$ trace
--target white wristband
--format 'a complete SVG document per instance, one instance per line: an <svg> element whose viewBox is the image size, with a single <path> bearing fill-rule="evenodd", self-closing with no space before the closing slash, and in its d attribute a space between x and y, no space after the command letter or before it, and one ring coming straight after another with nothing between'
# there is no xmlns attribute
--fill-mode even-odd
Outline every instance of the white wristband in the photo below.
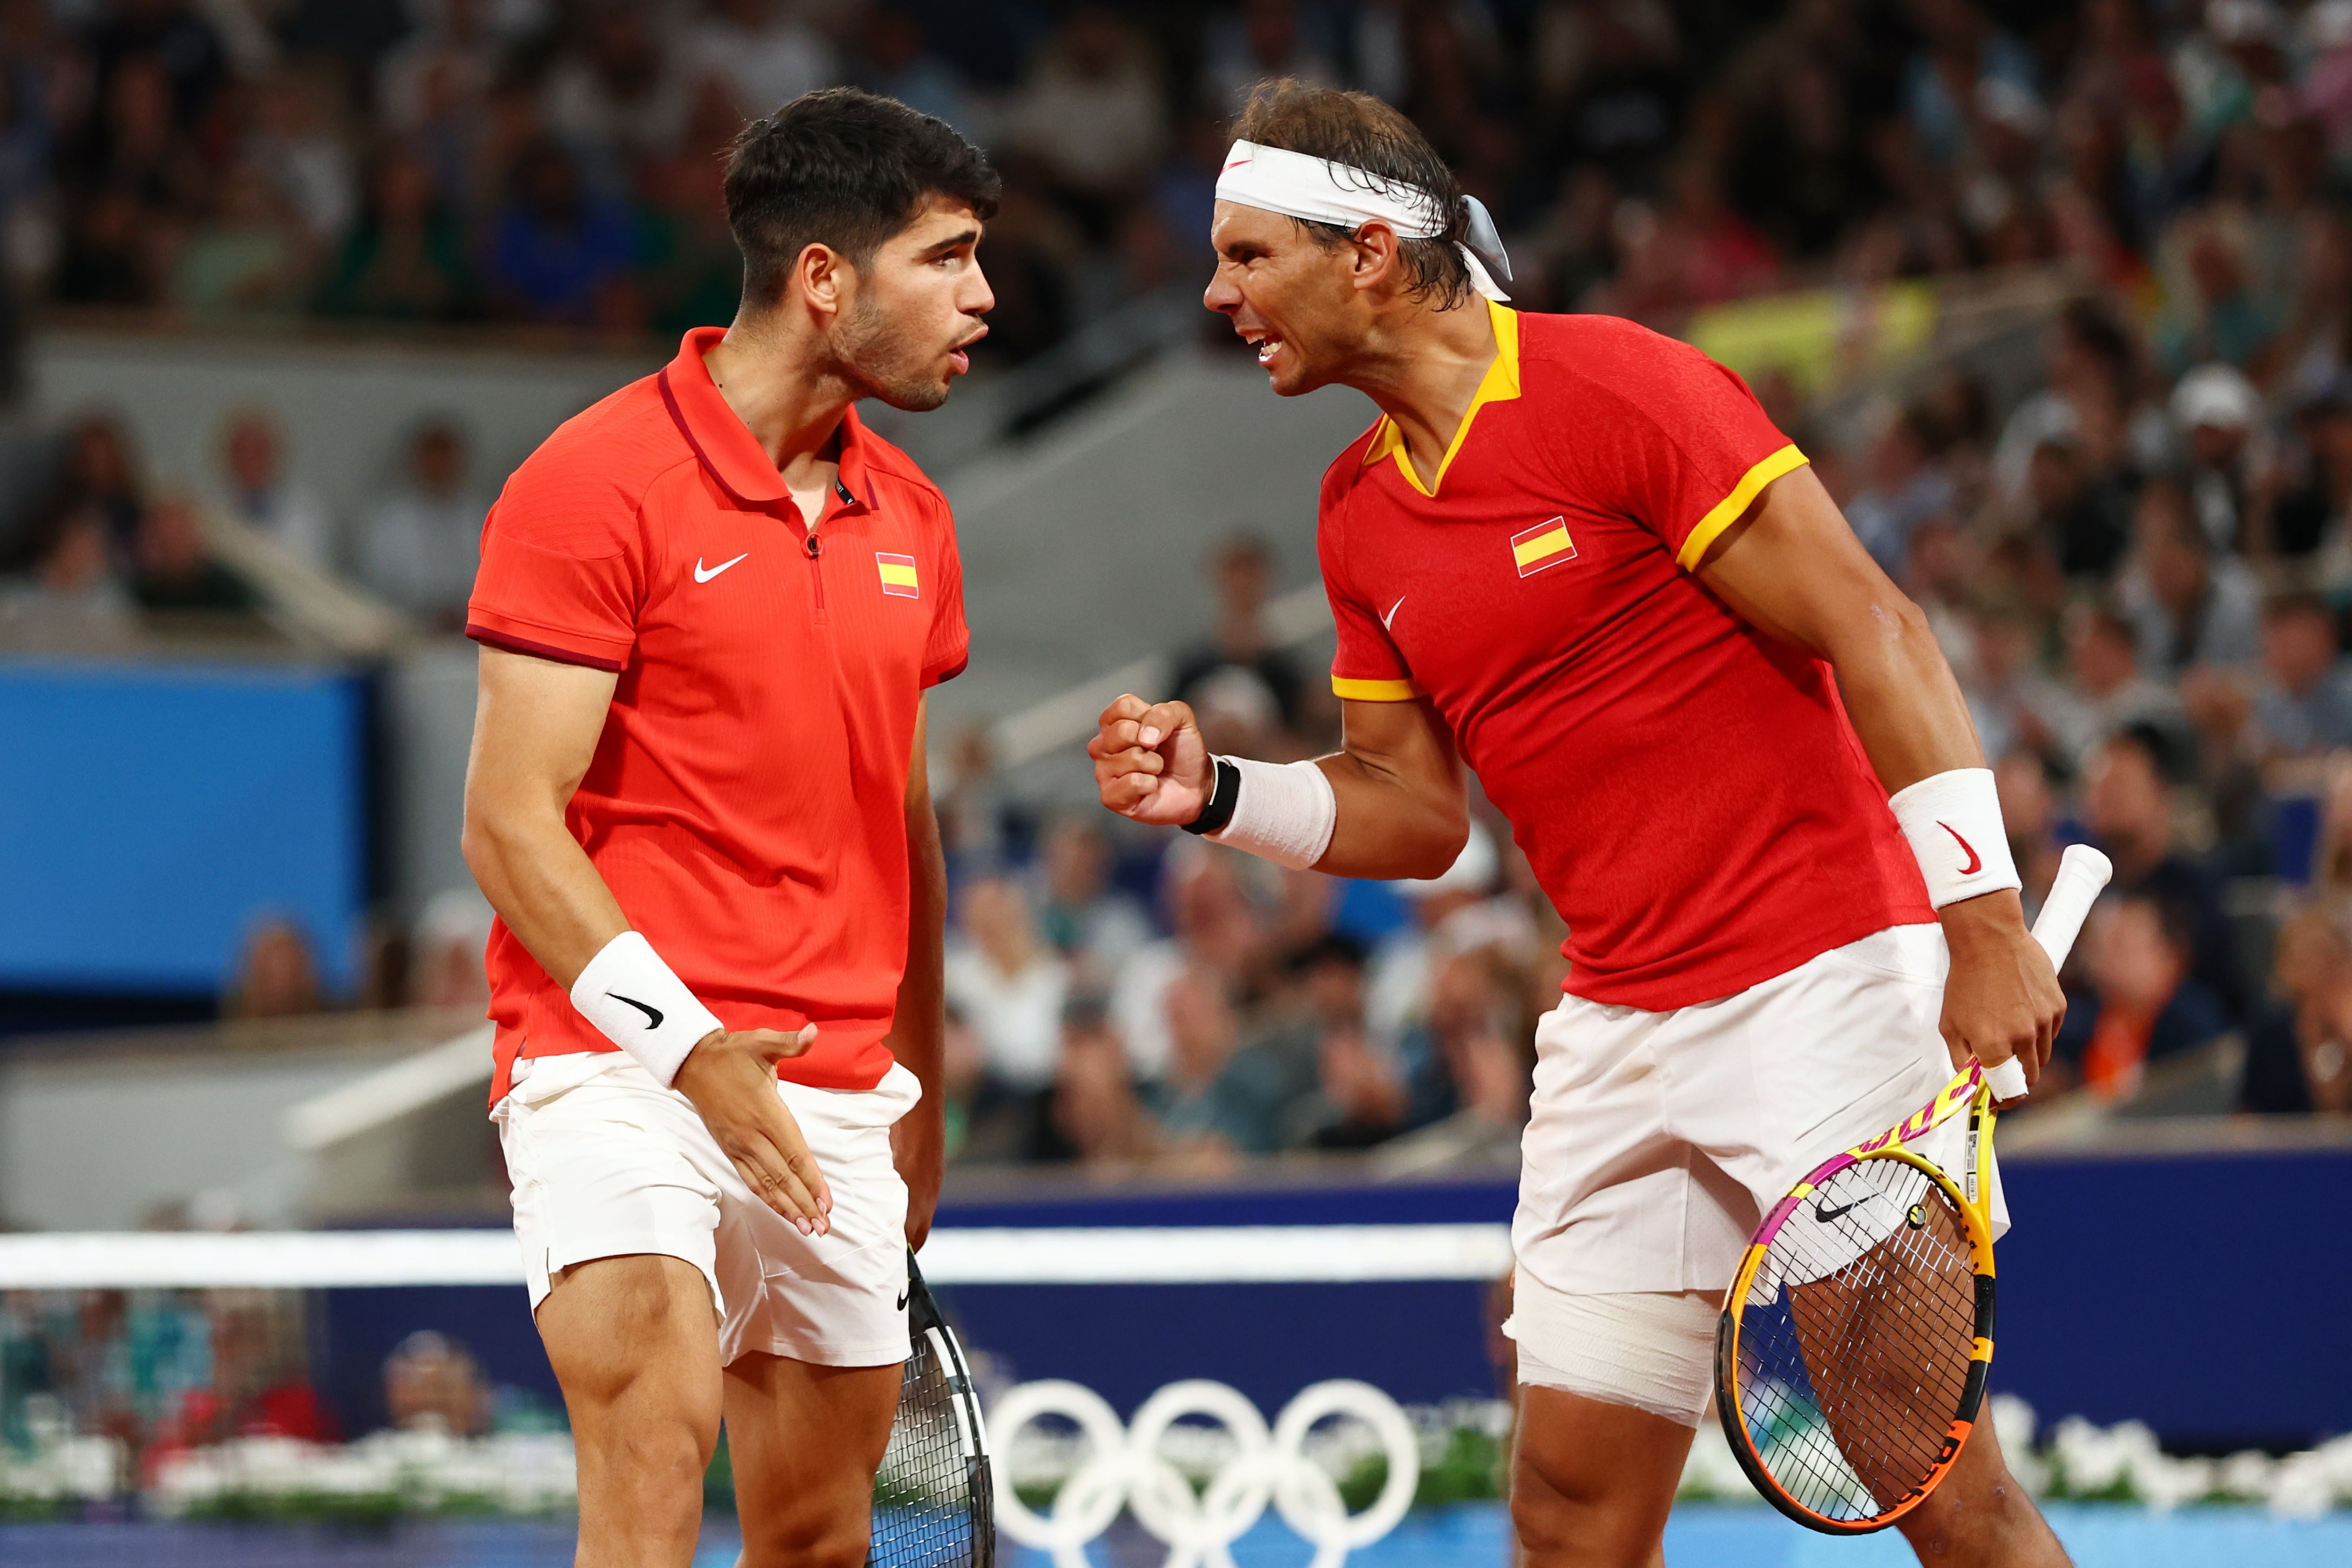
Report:
<svg viewBox="0 0 2352 1568"><path fill-rule="evenodd" d="M2022 886L2006 838L1993 773L1989 767L1951 770L1919 781L1891 796L1889 804L1921 868L1931 905L1937 909L1993 891Z"/></svg>
<svg viewBox="0 0 2352 1568"><path fill-rule="evenodd" d="M725 1026L685 985L638 931L625 931L607 943L581 973L570 992L575 1009L667 1088L684 1059L701 1039Z"/></svg>
<svg viewBox="0 0 2352 1568"><path fill-rule="evenodd" d="M1328 849L1336 824L1336 797L1328 777L1310 760L1283 765L1230 756L1222 760L1237 769L1240 784L1234 812L1225 826L1209 837L1215 842L1238 847L1290 868L1302 869L1314 866Z"/></svg>

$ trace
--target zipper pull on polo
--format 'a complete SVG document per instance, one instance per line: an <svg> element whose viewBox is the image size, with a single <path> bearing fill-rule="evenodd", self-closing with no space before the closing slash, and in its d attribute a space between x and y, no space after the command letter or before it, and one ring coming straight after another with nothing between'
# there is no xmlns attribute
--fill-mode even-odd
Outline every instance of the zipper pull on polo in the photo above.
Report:
<svg viewBox="0 0 2352 1568"><path fill-rule="evenodd" d="M818 533L813 530L806 534L804 542L806 552L813 561L821 557L822 552L821 539Z"/></svg>

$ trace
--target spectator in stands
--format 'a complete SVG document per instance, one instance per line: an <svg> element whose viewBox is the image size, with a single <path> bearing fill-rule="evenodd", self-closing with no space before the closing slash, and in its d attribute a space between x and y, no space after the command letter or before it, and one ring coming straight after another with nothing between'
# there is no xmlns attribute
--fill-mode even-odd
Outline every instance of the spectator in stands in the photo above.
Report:
<svg viewBox="0 0 2352 1568"><path fill-rule="evenodd" d="M649 8L620 0L595 0L579 8L574 44L550 68L541 97L547 128L589 167L591 181L610 193L626 189L628 167L638 158L661 158L677 152L686 129L696 82L678 63Z"/></svg>
<svg viewBox="0 0 2352 1568"><path fill-rule="evenodd" d="M630 307L627 272L632 252L631 218L623 204L587 190L572 158L556 142L541 139L522 149L512 174L510 197L497 219L489 265L493 303L502 314L522 321L584 324L593 321L613 324L625 320Z"/></svg>
<svg viewBox="0 0 2352 1568"><path fill-rule="evenodd" d="M356 214L357 180L351 150L331 124L333 114L324 100L331 79L313 72L281 70L259 87L257 122L247 152L288 210L302 224L313 247L326 250L339 244Z"/></svg>
<svg viewBox="0 0 2352 1568"><path fill-rule="evenodd" d="M381 498L362 519L354 554L358 575L368 587L410 615L446 629L462 629L465 608L478 563L480 539L489 500L467 482L468 455L465 437L454 419L436 416L420 422L405 446L405 475L400 487Z"/></svg>
<svg viewBox="0 0 2352 1568"><path fill-rule="evenodd" d="M2022 895L2029 919L2037 914L2054 879L2063 849L2057 838L2058 796L2044 755L2024 748L2000 753L1994 769L1998 797L2012 858L2023 882Z"/></svg>
<svg viewBox="0 0 2352 1568"><path fill-rule="evenodd" d="M779 0L707 0L704 16L688 30L682 51L689 71L723 81L735 109L746 119L766 116L798 95L840 79L830 41Z"/></svg>
<svg viewBox="0 0 2352 1568"><path fill-rule="evenodd" d="M2078 766L2086 762L2092 749L2107 737L2131 725L2147 724L2176 731L2186 722L2177 692L2144 673L2139 662L2137 630L2132 623L2112 608L2101 605L2078 608L2068 624L2069 671L2074 689L2082 700L2082 709L2070 724L2062 725L2062 737L2074 752L2067 761Z"/></svg>
<svg viewBox="0 0 2352 1568"><path fill-rule="evenodd" d="M278 318L293 314L309 298L318 258L317 247L257 163L247 157L235 163L221 179L218 195L207 216L193 227L173 267L171 291L173 304L192 315L225 321Z"/></svg>
<svg viewBox="0 0 2352 1568"><path fill-rule="evenodd" d="M2352 746L2352 679L2338 651L2336 616L2326 600L2315 593L2295 593L2275 596L2264 607L2262 633L2262 677L2253 692L2253 714L2266 753L2300 757Z"/></svg>
<svg viewBox="0 0 2352 1568"><path fill-rule="evenodd" d="M958 894L958 934L947 955L944 973L947 998L970 1023L980 1044L990 1079L1015 1097L1042 1095L1055 1078L1060 1022L1070 988L1070 966L1040 940L1025 900L1016 884L998 877L968 882Z"/></svg>
<svg viewBox="0 0 2352 1568"><path fill-rule="evenodd" d="M2034 655L2042 628L2031 613L2015 603L1995 603L1980 608L1972 619L1963 658L1950 660L1962 680L1971 714L1986 753L1996 758L2021 747L2039 756L2055 758L2067 753L2067 730L2082 721L2077 702L2040 669Z"/></svg>
<svg viewBox="0 0 2352 1568"><path fill-rule="evenodd" d="M1409 1035L1403 1058L1408 1084L1407 1122L1416 1130L1387 1146L1385 1152L1401 1161L1423 1166L1517 1154L1519 1129L1527 1122L1532 1050L1531 1036L1521 1034L1511 974L1489 952L1471 952L1449 958L1434 975L1428 1022Z"/></svg>
<svg viewBox="0 0 2352 1568"><path fill-rule="evenodd" d="M2352 942L2325 905L2312 904L2297 911L2280 930L2273 984L2285 1005L2270 1012L2248 1031L2246 1058L2237 1096L2239 1110L2265 1114L2352 1113L2352 1063L2345 1043L2352 1038Z"/></svg>
<svg viewBox="0 0 2352 1568"><path fill-rule="evenodd" d="M2188 462L2184 481L2196 516L2214 551L2245 548L2247 520L2253 489L2265 465L2256 430L2262 412L2261 395L2242 372L2228 364L2207 364L2186 373L2173 391L2169 412L2186 440Z"/></svg>
<svg viewBox="0 0 2352 1568"><path fill-rule="evenodd" d="M1191 838L1171 847L1162 862L1161 889L1173 935L1137 950L1120 967L1110 995L1109 1010L1137 1076L1150 1082L1166 1076L1173 1052L1166 996L1169 986L1187 970L1220 973L1239 984L1270 959L1261 937L1262 927L1237 876L1236 853Z"/></svg>
<svg viewBox="0 0 2352 1568"><path fill-rule="evenodd" d="M2259 655L2260 590L2245 563L2233 554L2217 554L2184 489L2173 480L2158 479L2142 487L2136 514L2134 554L2118 584L2120 602L2136 625L2142 667L2174 678L2197 663L2228 666L2252 664Z"/></svg>
<svg viewBox="0 0 2352 1568"><path fill-rule="evenodd" d="M232 518L262 532L303 563L315 569L327 570L336 554L335 526L323 502L310 488L286 473L284 428L271 411L257 405L235 410L225 423L221 439L220 492L223 510Z"/></svg>
<svg viewBox="0 0 2352 1568"><path fill-rule="evenodd" d="M477 1436L488 1429L493 1406L492 1391L471 1353L464 1345L434 1331L419 1331L404 1339L383 1363L383 1381L386 1413L392 1426L404 1430L436 1430L457 1437Z"/></svg>
<svg viewBox="0 0 2352 1568"><path fill-rule="evenodd" d="M2211 874L2177 847L2169 781L2181 747L2178 741L2149 724L2134 724L2104 742L2094 753L2085 775L2084 804L2087 826L2116 864L2115 892L2119 899L2141 897L2157 903L2189 954L2189 972L2234 1016L2244 1002L2234 971L2220 889Z"/></svg>
<svg viewBox="0 0 2352 1568"><path fill-rule="evenodd" d="M45 524L49 538L36 558L30 575L21 580L0 579L0 637L16 647L66 651L117 649L137 635L132 602L111 568L109 534L100 513L89 505L70 505Z"/></svg>
<svg viewBox="0 0 2352 1568"><path fill-rule="evenodd" d="M1043 1151L1048 1158L1067 1158L1097 1168L1131 1168L1152 1161L1161 1145L1155 1121L1138 1096L1129 1068L1127 1052L1099 998L1074 998L1064 1018L1059 1058L1050 1105L1050 1135Z"/></svg>
<svg viewBox="0 0 2352 1568"><path fill-rule="evenodd" d="M436 193L431 167L407 145L391 144L380 150L369 172L364 211L326 270L317 302L321 314L381 321L447 321L466 316L477 306L460 225Z"/></svg>
<svg viewBox="0 0 2352 1568"><path fill-rule="evenodd" d="M193 506L182 500L165 497L150 506L143 515L138 538L138 571L133 582L133 592L142 607L152 611L203 612L234 615L252 610L257 601L246 584L215 559L205 540Z"/></svg>
<svg viewBox="0 0 2352 1568"><path fill-rule="evenodd" d="M501 8L498 0L443 0L408 6L416 28L384 53L376 68L375 99L384 129L403 137L414 136L436 124L473 118L488 98L497 68L498 41L492 31L493 14Z"/></svg>
<svg viewBox="0 0 2352 1568"><path fill-rule="evenodd" d="M1175 699L1197 703L1197 693L1223 670L1240 670L1255 678L1277 704L1282 723L1296 728L1302 714L1307 677L1298 660L1275 642L1264 618L1276 563L1271 547L1261 538L1249 532L1235 532L1220 544L1210 560L1210 579L1218 607L1208 638L1178 652L1171 688Z"/></svg>
<svg viewBox="0 0 2352 1568"><path fill-rule="evenodd" d="M2084 958L2089 988L2073 999L2051 1064L2061 1085L2080 1084L2104 1101L2126 1100L2138 1092L2149 1065L2208 1047L2230 1030L2230 1019L2220 999L2190 975L2191 933L2165 902L2145 893L2130 892L2116 898L2095 914Z"/></svg>
<svg viewBox="0 0 2352 1568"><path fill-rule="evenodd" d="M481 1008L488 1005L489 992L485 972L485 952L491 933L494 911L477 888L447 889L427 900L411 933L406 1003L411 1006Z"/></svg>
<svg viewBox="0 0 2352 1568"><path fill-rule="evenodd" d="M2131 542L2131 496L2120 478L2112 472L2095 476L2085 471L2078 443L2070 431L2050 435L2032 449L2027 479L2032 532L2051 551L2060 570L2070 578L2102 584L2111 579Z"/></svg>
<svg viewBox="0 0 2352 1568"><path fill-rule="evenodd" d="M1203 68L1202 97L1223 118L1236 115L1245 107L1251 90L1261 81L1288 78L1311 85L1341 86L1339 72L1327 52L1325 41L1305 24L1296 0L1244 0L1238 16L1222 18L1212 26Z"/></svg>
<svg viewBox="0 0 2352 1568"><path fill-rule="evenodd" d="M1118 214L1144 185L1163 148L1166 125L1159 62L1146 37L1128 26L1114 7L1088 1L1069 6L1058 29L1038 53L1022 86L1007 107L1006 134L1012 147L1039 163L1053 183L1055 195L1098 245L1115 232Z"/></svg>
<svg viewBox="0 0 2352 1568"><path fill-rule="evenodd" d="M1154 938L1148 914L1133 897L1112 886L1113 847L1094 814L1072 814L1053 819L1044 835L1039 859L1040 881L1039 922L1045 942L1071 965L1076 979L1096 986L1108 984L1126 959Z"/></svg>
<svg viewBox="0 0 2352 1568"><path fill-rule="evenodd" d="M980 110L961 71L950 62L928 49L921 23L903 6L884 4L868 6L862 18L858 58L850 75L855 84L942 120L968 136L989 140L981 133Z"/></svg>
<svg viewBox="0 0 2352 1568"><path fill-rule="evenodd" d="M1292 1145L1326 1149L1362 1149L1384 1141L1403 1128L1408 1106L1401 1064L1391 1047L1373 1039L1365 1017L1364 949L1353 939L1335 933L1296 953L1289 966L1304 995L1297 1022L1254 1047L1295 1073L1302 1066L1308 1076L1303 1091L1292 1094L1284 1114L1286 1141Z"/></svg>
<svg viewBox="0 0 2352 1568"><path fill-rule="evenodd" d="M1243 1051L1232 977L1223 972L1192 968L1178 974L1162 994L1171 1047L1169 1071L1157 1088L1155 1115L1171 1158L1196 1169L1221 1169L1237 1153L1268 1153L1281 1146L1282 1081L1279 1068L1262 1053Z"/></svg>
<svg viewBox="0 0 2352 1568"><path fill-rule="evenodd" d="M1907 407L1893 412L1871 447L1868 486L1845 504L1845 514L1866 549L1890 576L1899 581L1905 577L1913 531L1921 524L1946 512L1953 500L1952 484L1934 458L1935 437L1925 409Z"/></svg>
<svg viewBox="0 0 2352 1568"><path fill-rule="evenodd" d="M103 527L109 553L119 573L126 576L135 569L135 542L144 508L143 489L129 433L119 416L103 411L83 414L68 426L66 437L68 478L74 493L93 507Z"/></svg>
<svg viewBox="0 0 2352 1568"><path fill-rule="evenodd" d="M1374 952L1367 1009L1374 1037L1391 1041L1426 1015L1434 973L1454 955L1488 948L1498 950L1510 963L1531 963L1539 943L1526 904L1501 889L1502 860L1492 830L1474 817L1464 847L1452 867L1440 878L1394 884L1412 907L1413 922L1392 936Z"/></svg>
<svg viewBox="0 0 2352 1568"><path fill-rule="evenodd" d="M223 1016L235 1019L258 1019L313 1014L324 1008L322 990L311 945L300 928L286 918L272 915L257 922L249 931L223 1002Z"/></svg>
<svg viewBox="0 0 2352 1568"><path fill-rule="evenodd" d="M120 71L150 63L161 68L167 85L173 121L183 132L194 131L229 80L229 61L218 32L190 0L121 0L108 6L89 37L89 53L96 93L101 100Z"/></svg>
<svg viewBox="0 0 2352 1568"><path fill-rule="evenodd" d="M2290 471L2283 492L2270 512L2266 543L2271 552L2294 562L2308 561L2332 542L2341 550L2348 503L2352 503L2352 389L2340 372L2295 411L2297 472Z"/></svg>

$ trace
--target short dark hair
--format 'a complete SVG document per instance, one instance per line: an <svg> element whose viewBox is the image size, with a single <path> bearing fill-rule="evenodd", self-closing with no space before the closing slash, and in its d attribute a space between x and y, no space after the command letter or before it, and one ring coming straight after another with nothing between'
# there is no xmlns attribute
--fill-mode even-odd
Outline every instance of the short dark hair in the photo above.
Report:
<svg viewBox="0 0 2352 1568"><path fill-rule="evenodd" d="M1449 166L1416 125L1400 111L1371 94L1307 85L1291 78L1263 83L1255 89L1234 131L1236 139L1344 164L1424 193L1446 216L1445 232L1433 237L1402 240L1400 254L1411 296L1448 310L1469 297L1474 284L1458 246L1467 232L1469 218L1464 193ZM1301 229L1328 249L1353 235L1342 226L1293 218Z"/></svg>
<svg viewBox="0 0 2352 1568"><path fill-rule="evenodd" d="M929 198L940 195L969 205L983 220L995 213L1002 182L984 153L945 122L892 100L849 88L828 88L802 94L772 114L747 124L730 149L723 184L729 222L744 258L744 298L748 307L772 303L784 275L809 244L824 244L863 268L882 244L908 226Z"/></svg>

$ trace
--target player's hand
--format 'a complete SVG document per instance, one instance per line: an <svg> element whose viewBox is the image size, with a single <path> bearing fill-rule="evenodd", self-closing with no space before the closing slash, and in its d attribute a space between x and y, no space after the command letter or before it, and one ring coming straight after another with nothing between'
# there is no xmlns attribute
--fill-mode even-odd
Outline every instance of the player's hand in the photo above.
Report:
<svg viewBox="0 0 2352 1568"><path fill-rule="evenodd" d="M1179 826L1193 821L1204 808L1213 787L1214 768L1191 708L1179 700L1151 705L1129 693L1117 699L1100 716L1097 736L1088 744L1102 803L1111 811L1149 825Z"/></svg>
<svg viewBox="0 0 2352 1568"><path fill-rule="evenodd" d="M678 1068L672 1086L688 1098L745 1184L775 1211L807 1236L830 1231L831 1194L794 1121L777 1092L775 1067L780 1060L803 1055L815 1040L817 1028L811 1024L793 1035L772 1030L718 1031L699 1040Z"/></svg>
<svg viewBox="0 0 2352 1568"><path fill-rule="evenodd" d="M1939 914L1952 956L1939 1027L1956 1070L1973 1057L1989 1068L2014 1057L2023 1064L2029 1085L2038 1084L2067 1005L2046 952L2027 931L2017 892L2004 890L1948 905Z"/></svg>
<svg viewBox="0 0 2352 1568"><path fill-rule="evenodd" d="M922 1100L891 1127L894 1163L908 1192L906 1232L908 1247L919 1250L930 1230L942 1180L944 1162L945 1123L943 1104L936 1094L926 1094Z"/></svg>

